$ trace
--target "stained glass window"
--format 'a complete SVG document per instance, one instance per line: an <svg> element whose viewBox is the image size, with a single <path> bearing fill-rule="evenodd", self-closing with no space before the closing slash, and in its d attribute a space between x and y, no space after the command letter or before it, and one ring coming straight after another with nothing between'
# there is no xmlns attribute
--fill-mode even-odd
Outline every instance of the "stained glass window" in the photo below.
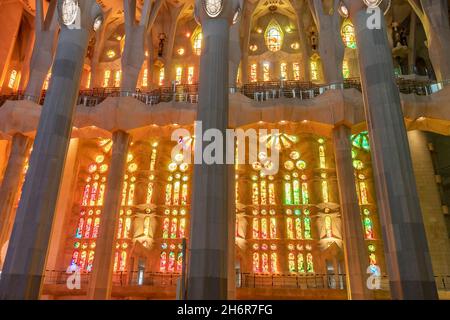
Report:
<svg viewBox="0 0 450 320"><path fill-rule="evenodd" d="M304 255L301 253L300 252L297 256L298 270L299 273L305 273L304 259Z"/></svg>
<svg viewBox="0 0 450 320"><path fill-rule="evenodd" d="M341 35L344 43L346 47L353 49L356 49L356 42L354 26L353 25L349 19L345 19L343 23L341 29Z"/></svg>
<svg viewBox="0 0 450 320"><path fill-rule="evenodd" d="M108 87L109 85L111 75L111 71L109 70L105 70L104 75L103 83L103 87Z"/></svg>
<svg viewBox="0 0 450 320"><path fill-rule="evenodd" d="M287 67L287 63L281 63L280 66L280 70L281 80L288 80L288 74Z"/></svg>
<svg viewBox="0 0 450 320"><path fill-rule="evenodd" d="M183 71L182 67L177 67L176 70L176 82L177 84L181 84L182 79L182 75Z"/></svg>
<svg viewBox="0 0 450 320"><path fill-rule="evenodd" d="M308 273L312 273L314 272L314 268L313 257L311 253L308 253L307 256L307 267L306 269Z"/></svg>
<svg viewBox="0 0 450 320"><path fill-rule="evenodd" d="M200 31L196 31L195 33L194 31L193 42L193 50L196 55L200 56L201 54L203 38L203 33Z"/></svg>
<svg viewBox="0 0 450 320"><path fill-rule="evenodd" d="M146 67L143 71L142 81L142 85L143 87L147 87L148 85L148 70Z"/></svg>
<svg viewBox="0 0 450 320"><path fill-rule="evenodd" d="M253 266L253 272L256 273L260 272L259 263L260 265L259 260L259 253L255 252L253 254L253 260L252 258Z"/></svg>
<svg viewBox="0 0 450 320"><path fill-rule="evenodd" d="M361 149L366 151L370 151L370 149L369 136L367 131L364 131L359 134L355 135L354 134L351 138L353 146L357 148L357 149Z"/></svg>
<svg viewBox="0 0 450 320"><path fill-rule="evenodd" d="M269 24L266 31L265 36L266 45L269 50L273 52L276 52L280 50L282 46L283 38L283 32L279 24L274 20L272 20Z"/></svg>
<svg viewBox="0 0 450 320"><path fill-rule="evenodd" d="M263 81L270 81L270 63L266 62L264 62L263 65Z"/></svg>
<svg viewBox="0 0 450 320"><path fill-rule="evenodd" d="M165 73L165 68L160 68L159 73L159 86L163 86L164 85Z"/></svg>
<svg viewBox="0 0 450 320"><path fill-rule="evenodd" d="M288 266L289 272L293 273L296 272L296 266L295 257L294 253L290 252L288 255Z"/></svg>
<svg viewBox="0 0 450 320"><path fill-rule="evenodd" d="M313 80L315 81L319 79L319 72L318 65L318 61L314 60L311 60L310 62L311 80Z"/></svg>
<svg viewBox="0 0 450 320"><path fill-rule="evenodd" d="M257 82L257 64L251 64L250 69L250 81L253 82Z"/></svg>
<svg viewBox="0 0 450 320"><path fill-rule="evenodd" d="M294 80L296 81L300 81L300 64L296 62L294 63L293 64L293 72Z"/></svg>
<svg viewBox="0 0 450 320"><path fill-rule="evenodd" d="M114 87L120 87L121 81L121 71L119 70L115 72L114 83Z"/></svg>
<svg viewBox="0 0 450 320"><path fill-rule="evenodd" d="M192 66L188 68L188 84L193 84L194 82L194 69L195 71L194 66L193 68Z"/></svg>
<svg viewBox="0 0 450 320"><path fill-rule="evenodd" d="M373 240L374 238L373 225L372 221L369 217L365 217L364 220L364 224L365 238L369 240Z"/></svg>
<svg viewBox="0 0 450 320"><path fill-rule="evenodd" d="M12 89L14 88L16 82L17 74L18 74L16 70L12 70L10 76L8 83L8 87Z"/></svg>
<svg viewBox="0 0 450 320"><path fill-rule="evenodd" d="M99 235L99 229L101 221L101 215L106 183L108 167L107 163L109 159L109 146L113 143L109 140L100 140L95 146L97 151L99 146L104 151L95 157L95 162L91 163L85 167L82 174L83 180L82 197L80 203L79 216L74 235L73 250L71 261L71 266L77 265L81 271L90 272L92 269L95 252L96 240Z"/></svg>

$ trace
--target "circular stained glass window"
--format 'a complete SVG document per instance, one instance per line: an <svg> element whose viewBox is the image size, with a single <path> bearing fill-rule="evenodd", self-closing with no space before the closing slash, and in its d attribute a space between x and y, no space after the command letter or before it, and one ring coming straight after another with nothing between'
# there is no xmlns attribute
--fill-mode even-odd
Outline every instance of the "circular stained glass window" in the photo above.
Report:
<svg viewBox="0 0 450 320"><path fill-rule="evenodd" d="M76 0L64 0L61 5L60 9L60 13L61 17L63 23L68 26L74 23L78 14L79 7L78 6L78 1Z"/></svg>
<svg viewBox="0 0 450 320"><path fill-rule="evenodd" d="M213 18L218 16L222 12L223 6L223 0L204 0L204 6L206 11L209 16Z"/></svg>

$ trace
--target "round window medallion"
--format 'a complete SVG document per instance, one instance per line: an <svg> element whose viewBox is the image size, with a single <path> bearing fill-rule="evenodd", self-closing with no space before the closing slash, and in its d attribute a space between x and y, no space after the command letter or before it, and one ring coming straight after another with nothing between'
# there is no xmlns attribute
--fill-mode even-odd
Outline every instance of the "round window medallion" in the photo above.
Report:
<svg viewBox="0 0 450 320"><path fill-rule="evenodd" d="M219 16L222 11L223 7L223 0L204 0L204 5L207 15L213 18Z"/></svg>
<svg viewBox="0 0 450 320"><path fill-rule="evenodd" d="M78 0L63 0L60 4L60 9L59 11L62 22L67 26L72 25L75 21L77 17L79 8L78 4Z"/></svg>

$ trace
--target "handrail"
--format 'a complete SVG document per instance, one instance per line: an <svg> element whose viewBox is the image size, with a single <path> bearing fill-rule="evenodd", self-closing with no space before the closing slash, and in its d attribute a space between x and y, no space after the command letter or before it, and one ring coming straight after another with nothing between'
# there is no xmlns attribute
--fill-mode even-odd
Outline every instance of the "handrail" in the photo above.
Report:
<svg viewBox="0 0 450 320"><path fill-rule="evenodd" d="M241 93L249 98L259 102L281 98L296 98L301 100L314 98L332 89L346 89L353 88L361 92L361 84L359 78L345 79L342 83L335 83L323 85L299 81L273 81L248 83L234 88L230 88L230 92L235 93ZM182 84L171 87L161 87L151 90L145 90L137 89L134 91L122 92L120 88L114 87L87 89L80 90L77 103L89 107L94 107L109 97L129 96L135 98L148 105L153 105L163 102L177 101L176 102L198 103L198 84L194 84L186 85ZM407 94L413 94L421 96L428 96L441 90L450 83L450 80L443 81L439 82L435 81L427 81L396 79L396 83L400 93ZM44 90L39 98L33 97L27 97L23 92L19 91L12 94L0 96L0 107L6 100L23 100L28 99L43 105L46 93Z"/></svg>
<svg viewBox="0 0 450 320"><path fill-rule="evenodd" d="M311 273L291 274L261 274L236 272L236 288L275 288L298 289L323 289L346 290L346 273L332 274ZM182 275L179 273L146 272L142 271L114 272L113 277L113 285L122 287L129 286L145 286L172 287L176 286L178 280ZM49 285L65 285L70 274L64 271L46 270L44 277L44 284ZM450 275L444 276L435 276L437 289L443 291L450 291ZM380 281L381 286L380 290L385 291L389 290L389 280L387 275L382 275ZM89 283L90 273L82 272L80 275L80 281L82 286Z"/></svg>

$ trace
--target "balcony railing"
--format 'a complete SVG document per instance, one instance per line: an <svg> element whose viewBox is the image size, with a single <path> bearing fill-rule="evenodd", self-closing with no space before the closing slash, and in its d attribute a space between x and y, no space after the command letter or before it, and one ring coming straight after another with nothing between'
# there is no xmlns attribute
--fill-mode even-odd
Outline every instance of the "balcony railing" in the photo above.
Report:
<svg viewBox="0 0 450 320"><path fill-rule="evenodd" d="M353 79L346 79L343 83L339 83L323 85L315 84L311 82L289 81L258 82L246 84L236 88L230 88L230 92L236 93L237 92L241 93L249 98L259 102L281 98L288 98L304 100L307 99L312 99L332 89L346 89L353 88L361 92L361 84L358 78ZM179 85L171 87L161 87L157 89L149 91L145 91L138 89L132 92L121 92L120 88L97 88L86 90L80 90L77 103L89 107L94 107L109 97L130 96L150 106L164 102L177 101L175 102L198 103L198 84L192 85ZM450 83L450 80L439 82L396 79L399 91L404 94L413 94L421 96L428 96L441 90ZM0 96L0 107L6 100L21 100L26 99L34 101L40 104L44 102L46 93L44 90L39 98L25 96L24 93L19 91L13 94Z"/></svg>
<svg viewBox="0 0 450 320"><path fill-rule="evenodd" d="M305 289L323 289L346 290L346 274L275 274L271 275L236 272L236 288L266 288ZM178 273L167 273L147 272L141 271L117 272L113 274L113 285L121 287L144 286L169 287L176 287L178 279L182 276ZM63 271L58 271L46 270L44 278L44 285L66 285L68 278L73 276ZM450 276L435 276L436 288L441 291L450 291ZM80 276L81 287L87 287L91 273L82 272ZM381 285L380 290L389 291L389 281L387 275L381 277Z"/></svg>

